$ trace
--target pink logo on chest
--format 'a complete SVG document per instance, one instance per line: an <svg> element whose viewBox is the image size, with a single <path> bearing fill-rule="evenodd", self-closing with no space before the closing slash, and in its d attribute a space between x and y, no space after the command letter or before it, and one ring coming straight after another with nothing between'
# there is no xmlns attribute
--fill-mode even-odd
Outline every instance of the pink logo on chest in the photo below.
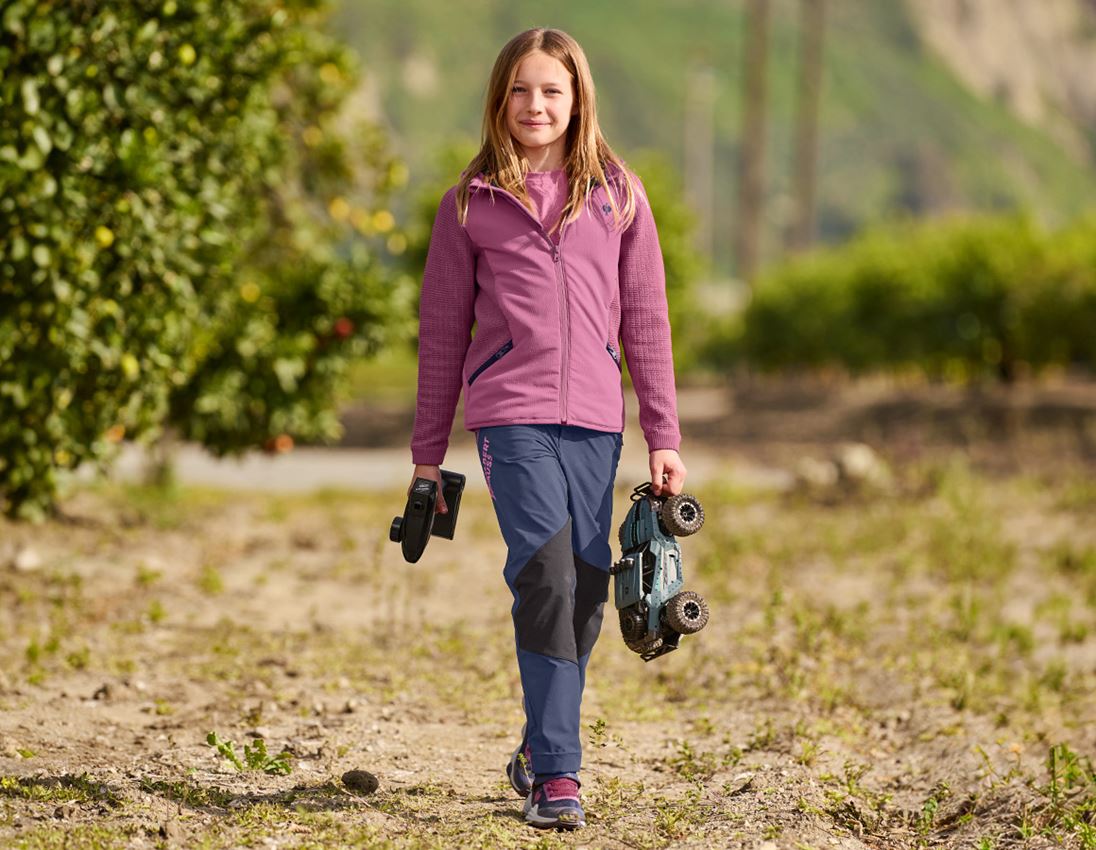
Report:
<svg viewBox="0 0 1096 850"><path fill-rule="evenodd" d="M493 501L495 498L491 484L491 469L493 460L492 455L488 452L489 444L489 439L485 436L483 442L481 457L481 461L484 469L485 479L491 497Z"/></svg>

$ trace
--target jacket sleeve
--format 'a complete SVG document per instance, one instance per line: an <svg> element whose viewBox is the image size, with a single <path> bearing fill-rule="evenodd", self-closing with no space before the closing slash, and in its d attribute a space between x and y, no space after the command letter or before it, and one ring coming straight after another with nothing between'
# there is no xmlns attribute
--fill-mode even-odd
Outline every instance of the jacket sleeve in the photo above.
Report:
<svg viewBox="0 0 1096 850"><path fill-rule="evenodd" d="M443 196L434 222L424 271L420 305L417 403L411 442L412 462L418 464L441 465L447 450L456 407L462 388L463 363L470 343L474 314L475 288L475 256L471 238L457 220L456 187L452 187Z"/></svg>
<svg viewBox="0 0 1096 850"><path fill-rule="evenodd" d="M665 272L655 220L639 176L628 172L636 193L636 212L633 222L622 234L619 263L619 285L623 349L639 404L639 420L649 451L660 449L679 450L680 440L671 334L666 293Z"/></svg>

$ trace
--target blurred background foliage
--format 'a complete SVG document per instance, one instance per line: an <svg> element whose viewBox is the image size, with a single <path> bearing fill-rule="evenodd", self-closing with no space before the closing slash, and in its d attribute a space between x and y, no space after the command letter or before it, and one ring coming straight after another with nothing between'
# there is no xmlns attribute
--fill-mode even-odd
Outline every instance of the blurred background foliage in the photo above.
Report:
<svg viewBox="0 0 1096 850"><path fill-rule="evenodd" d="M1092 366L1086 331L1092 284L1084 245L1096 187L1096 92L1073 53L1092 50L1096 36L1096 9L1080 0L1053 0L1054 14L1034 21L980 0L963 4L909 0L872 4L827 3L818 144L817 255L797 256L784 247L792 212L792 173L802 0L771 0L761 273L758 281L735 280L733 247L743 119L742 74L747 3L635 1L623 16L616 4L562 0L548 9L530 0L473 0L457 15L442 14L434 0L342 0L330 25L370 60L363 102L387 122L412 172L411 190L404 199L413 271L420 269L437 200L476 151L486 79L501 44L529 26L561 26L582 43L597 83L599 119L609 141L650 186L665 254L679 378L730 377L732 370L841 370L855 375L881 369L938 380L1003 379ZM688 107L702 72L713 71L711 252L693 238L700 218L687 202L689 140L701 131ZM415 378L394 354L381 366L356 365L360 388ZM1024 108L1024 80L1043 86L1041 116ZM1009 26L1033 27L1023 52L1008 49ZM1063 60L1048 64L1046 49Z"/></svg>
<svg viewBox="0 0 1096 850"><path fill-rule="evenodd" d="M910 222L869 229L844 246L817 251L774 269L759 280L750 303L708 338L703 356L723 369L746 364L767 370L839 369L854 376L883 371L958 382L994 379L1006 381L1056 370L1096 371L1096 217L1088 217L1060 230L1048 231L1026 215L1009 215Z"/></svg>
<svg viewBox="0 0 1096 850"><path fill-rule="evenodd" d="M993 28L1020 14L990 0L957 2L917 0L853 3L828 2L818 156L818 228L823 242L840 242L879 219L959 210L993 212L1022 207L1051 224L1064 224L1085 210L1095 196L1096 113L1079 97L1045 98L1047 115L1040 121L1029 121L1010 104L1011 78L977 91L962 78L956 62L979 65L978 47L1007 58L1018 79L1042 80L1075 66L1074 90L1092 90L1083 68L1064 48L1092 51L1094 34L1078 25L1050 62L1036 50L1014 51ZM701 128L690 123L689 101L698 86L697 72L713 69L712 126L715 240L711 268L718 279L728 277L732 268L731 239L742 132L742 68L747 2L631 0L625 13L618 3L562 0L547 7L533 0L468 0L456 15L434 0L340 0L330 26L368 61L367 103L388 122L414 177L431 169L437 147L459 137L478 141L486 82L499 48L516 33L531 26L558 26L576 37L587 55L597 87L599 119L609 141L627 160L644 148L663 152L675 169L685 173L687 143ZM790 210L801 0L772 0L768 62L764 257L779 261ZM1075 6L1078 21L1096 22L1089 0L1048 0L1047 16L1025 15L1024 26L1049 28ZM926 20L947 21L963 50L957 58L937 50ZM948 11L957 6L988 8L985 18ZM1064 144L1057 129L1066 124L1077 144ZM1031 32L1029 48L1042 34Z"/></svg>
<svg viewBox="0 0 1096 850"><path fill-rule="evenodd" d="M735 280L732 244L742 131L741 70L747 3L635 1L624 16L617 4L563 0L548 10L527 0L470 0L457 16L432 0L195 0L48 3L10 0L0 19L0 510L39 517L52 506L59 479L85 461L106 466L124 440L192 439L219 454L337 439L340 405L348 399L414 402L418 289L436 205L478 148L484 86L498 49L518 31L535 25L560 26L584 44L597 83L599 116L610 144L644 180L660 227L679 380L729 378L749 370L889 372L935 380L1003 380L1096 366L1096 225L1090 211L1096 194L1096 94L1081 62L1050 63L1021 51L980 78L975 48L1006 42L986 22L1008 23L986 0L969 0L964 16L925 15L929 0L827 5L818 151L817 250L789 254L800 0L771 0L760 275ZM1096 9L1082 0L1052 0L1087 26L1031 34L1032 41L1073 56L1096 44ZM689 150L701 131L711 156L711 207L698 209ZM1047 108L1034 118L1015 86L1023 78L1045 85ZM698 121L694 89L711 73L708 121ZM959 34L972 49L961 56L942 48Z"/></svg>
<svg viewBox="0 0 1096 850"><path fill-rule="evenodd" d="M297 438L333 438L339 433L331 402L352 358L370 354L407 326L413 283L375 257L403 252L406 244L386 201L407 179L406 167L390 154L380 128L340 126L340 106L353 90L357 64L349 50L319 30L320 2L127 0L116 4L8 2L0 20L0 316L0 503L8 514L39 517L52 503L60 473L88 460L105 464L122 438L155 438L167 426L221 454L259 445L281 450Z"/></svg>

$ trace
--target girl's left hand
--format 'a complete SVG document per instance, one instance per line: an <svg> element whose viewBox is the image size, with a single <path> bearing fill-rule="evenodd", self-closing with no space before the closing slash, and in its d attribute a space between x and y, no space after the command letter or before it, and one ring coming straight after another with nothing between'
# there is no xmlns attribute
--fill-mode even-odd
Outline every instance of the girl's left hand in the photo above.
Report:
<svg viewBox="0 0 1096 850"><path fill-rule="evenodd" d="M663 490L667 491L666 495L676 495L681 492L687 471L677 451L669 449L660 449L650 452L649 458L653 493L660 496L664 495Z"/></svg>

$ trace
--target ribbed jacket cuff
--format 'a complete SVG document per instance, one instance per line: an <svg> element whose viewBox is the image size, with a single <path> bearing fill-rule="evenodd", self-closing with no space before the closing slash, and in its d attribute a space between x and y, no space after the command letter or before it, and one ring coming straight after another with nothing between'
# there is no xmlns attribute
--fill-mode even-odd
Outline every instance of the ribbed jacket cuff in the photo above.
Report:
<svg viewBox="0 0 1096 850"><path fill-rule="evenodd" d="M668 449L676 451L680 451L680 445L681 439L679 433L657 432L644 435L650 452L662 449Z"/></svg>
<svg viewBox="0 0 1096 850"><path fill-rule="evenodd" d="M432 465L441 466L444 460L445 450L428 450L420 449L418 450L412 450L412 463L416 465Z"/></svg>

